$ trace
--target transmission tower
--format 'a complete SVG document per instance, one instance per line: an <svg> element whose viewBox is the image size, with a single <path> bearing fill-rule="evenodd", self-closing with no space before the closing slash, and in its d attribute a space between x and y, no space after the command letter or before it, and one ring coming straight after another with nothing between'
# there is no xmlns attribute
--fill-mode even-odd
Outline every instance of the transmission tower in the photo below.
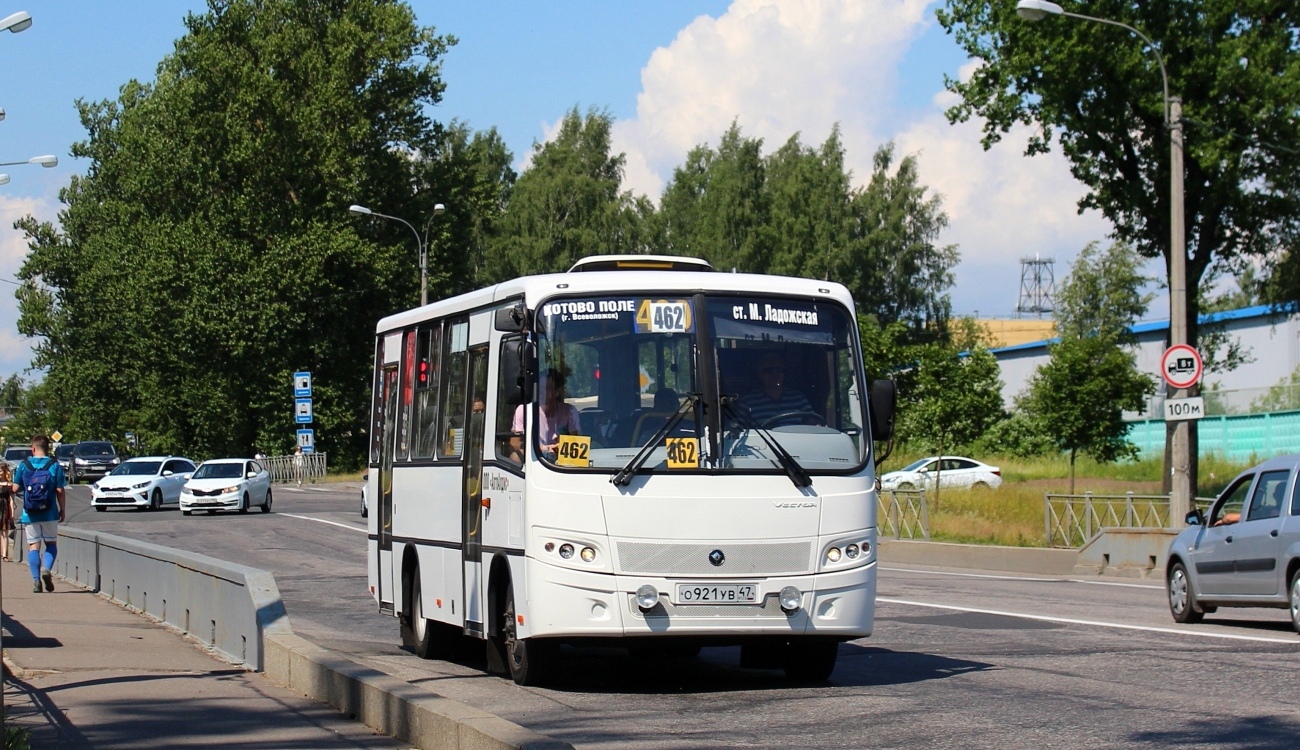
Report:
<svg viewBox="0 0 1300 750"><path fill-rule="evenodd" d="M1054 311L1054 259L1043 260L1036 256L1032 258L1022 258L1020 262L1022 267L1019 298L1016 310L1017 317L1027 314L1035 314L1041 317Z"/></svg>

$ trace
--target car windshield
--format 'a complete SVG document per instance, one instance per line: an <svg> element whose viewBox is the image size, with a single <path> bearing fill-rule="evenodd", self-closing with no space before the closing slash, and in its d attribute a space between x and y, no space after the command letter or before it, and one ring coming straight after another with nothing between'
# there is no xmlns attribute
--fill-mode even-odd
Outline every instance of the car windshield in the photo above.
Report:
<svg viewBox="0 0 1300 750"><path fill-rule="evenodd" d="M192 479L214 479L219 478L223 479L238 478L242 478L243 472L243 466L239 463L205 463L199 467L193 475Z"/></svg>
<svg viewBox="0 0 1300 750"><path fill-rule="evenodd" d="M630 471L698 470L798 472L845 471L862 465L868 454L864 393L859 374L861 358L855 344L855 324L845 307L826 299L677 294L568 298L543 304L539 310L539 384L533 410L533 441L541 457L557 466ZM512 430L507 412L497 432Z"/></svg>
<svg viewBox="0 0 1300 750"><path fill-rule="evenodd" d="M59 445L55 450L55 458L67 458L73 455L76 444Z"/></svg>
<svg viewBox="0 0 1300 750"><path fill-rule="evenodd" d="M103 442L90 442L88 443L79 443L75 448L74 455L84 457L113 456L115 452L111 443Z"/></svg>
<svg viewBox="0 0 1300 750"><path fill-rule="evenodd" d="M18 462L32 456L32 450L29 448L8 448L5 452L5 459L9 461Z"/></svg>
<svg viewBox="0 0 1300 750"><path fill-rule="evenodd" d="M162 462L157 461L129 461L120 465L110 473L111 476L132 476L147 475L149 476L156 475L159 471Z"/></svg>

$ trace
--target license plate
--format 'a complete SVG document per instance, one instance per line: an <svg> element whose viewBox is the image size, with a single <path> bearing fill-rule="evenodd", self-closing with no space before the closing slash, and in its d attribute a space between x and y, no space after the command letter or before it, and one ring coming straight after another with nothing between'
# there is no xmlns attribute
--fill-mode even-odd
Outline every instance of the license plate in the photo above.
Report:
<svg viewBox="0 0 1300 750"><path fill-rule="evenodd" d="M757 602L758 590L756 584L677 584L677 604L704 604L727 603L752 604Z"/></svg>

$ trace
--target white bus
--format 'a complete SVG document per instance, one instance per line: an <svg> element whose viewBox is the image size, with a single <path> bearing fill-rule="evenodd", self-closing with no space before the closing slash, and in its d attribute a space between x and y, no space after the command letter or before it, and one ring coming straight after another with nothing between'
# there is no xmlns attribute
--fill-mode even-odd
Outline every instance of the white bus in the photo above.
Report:
<svg viewBox="0 0 1300 750"><path fill-rule="evenodd" d="M878 380L869 403L853 303L845 287L826 281L715 272L702 260L653 256L598 256L581 261L567 273L520 278L385 318L377 326L369 480L368 584L382 611L399 617L403 641L423 658L443 657L466 638L486 641L489 669L527 685L543 680L562 657L559 643L610 642L661 653L696 653L701 646L740 644L743 666L782 668L795 680L825 680L834 667L839 642L871 634L876 586L876 495L872 440L888 440L894 409L893 383Z"/></svg>

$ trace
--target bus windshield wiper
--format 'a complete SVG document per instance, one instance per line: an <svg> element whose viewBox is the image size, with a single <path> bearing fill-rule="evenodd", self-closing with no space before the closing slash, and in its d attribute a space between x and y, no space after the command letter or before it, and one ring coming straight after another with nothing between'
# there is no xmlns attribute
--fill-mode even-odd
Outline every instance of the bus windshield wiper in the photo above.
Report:
<svg viewBox="0 0 1300 750"><path fill-rule="evenodd" d="M699 394L689 393L684 401L673 414L649 439L635 456L618 472L611 478L611 482L617 486L625 486L630 482L633 475L640 469L659 442L675 428L699 400Z"/></svg>
<svg viewBox="0 0 1300 750"><path fill-rule="evenodd" d="M771 434L767 429L759 425L747 409L738 408L733 404L737 397L731 396L722 396L724 414L728 412L745 428L757 433L766 444L775 456L775 462L783 469L797 488L804 488L809 486L813 483L807 471Z"/></svg>

